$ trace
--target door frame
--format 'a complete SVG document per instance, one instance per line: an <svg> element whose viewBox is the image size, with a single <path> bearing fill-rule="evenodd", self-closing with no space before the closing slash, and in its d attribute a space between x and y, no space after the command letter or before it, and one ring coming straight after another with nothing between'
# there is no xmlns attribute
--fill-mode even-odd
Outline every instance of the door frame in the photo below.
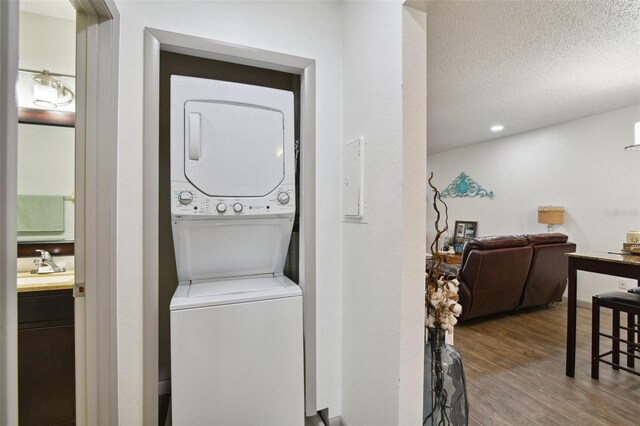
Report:
<svg viewBox="0 0 640 426"><path fill-rule="evenodd" d="M76 424L118 424L117 314L117 168L119 25L119 14L113 0L70 0L77 10L76 83L77 98L76 127L76 260L76 287L86 288L85 297L75 298L76 328Z"/></svg>
<svg viewBox="0 0 640 426"><path fill-rule="evenodd" d="M76 81L76 195L75 261L76 287L86 285L85 298L75 298L76 328L76 424L118 424L117 382L116 273L117 108L119 36L119 15L113 0L70 0L77 12ZM19 1L1 1L0 6L0 54L3 59L0 66L0 138L0 323L0 424L18 424L17 363L17 297L15 288L17 243L16 221L17 185L17 101L15 97L15 84L18 74L19 26Z"/></svg>
<svg viewBox="0 0 640 426"><path fill-rule="evenodd" d="M19 17L19 3L11 1L0 1L0 86L0 263L0 424L18 424L17 365L17 297L16 284L17 252L17 145L18 113L15 86L18 77Z"/></svg>
<svg viewBox="0 0 640 426"><path fill-rule="evenodd" d="M158 233L159 91L160 56L161 50L301 75L301 122L300 177L301 181L300 212L300 285L303 291L305 364L305 411L307 416L316 414L319 409L326 407L316 407L316 355L317 347L316 324L316 217L316 173L315 169L316 157L315 80L316 60L152 28L145 28L144 73L143 178L143 414L144 424L158 424Z"/></svg>

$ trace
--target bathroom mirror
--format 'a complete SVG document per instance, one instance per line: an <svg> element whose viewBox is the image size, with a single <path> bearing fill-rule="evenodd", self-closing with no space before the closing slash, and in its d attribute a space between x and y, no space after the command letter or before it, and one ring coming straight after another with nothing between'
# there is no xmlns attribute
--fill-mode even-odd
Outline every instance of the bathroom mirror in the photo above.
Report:
<svg viewBox="0 0 640 426"><path fill-rule="evenodd" d="M18 256L33 257L36 248L47 249L51 254L73 255L74 225L74 218L75 131L74 126L75 114L71 112L21 108L19 115L18 146Z"/></svg>

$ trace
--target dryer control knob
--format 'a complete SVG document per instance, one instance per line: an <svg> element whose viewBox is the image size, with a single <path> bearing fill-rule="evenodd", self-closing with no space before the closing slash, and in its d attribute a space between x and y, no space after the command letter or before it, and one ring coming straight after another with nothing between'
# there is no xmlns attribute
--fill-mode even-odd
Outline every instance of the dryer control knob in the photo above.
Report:
<svg viewBox="0 0 640 426"><path fill-rule="evenodd" d="M235 203L233 206L233 210L238 213L242 211L243 209L243 205L240 203Z"/></svg>
<svg viewBox="0 0 640 426"><path fill-rule="evenodd" d="M280 204L286 204L289 202L290 198L287 192L281 192L277 195L277 199Z"/></svg>
<svg viewBox="0 0 640 426"><path fill-rule="evenodd" d="M190 204L193 200L193 195L191 192L187 191L183 191L178 194L178 200L181 204L186 205Z"/></svg>
<svg viewBox="0 0 640 426"><path fill-rule="evenodd" d="M223 213L225 212L227 208L226 204L222 203L218 203L216 206L216 210L221 213Z"/></svg>

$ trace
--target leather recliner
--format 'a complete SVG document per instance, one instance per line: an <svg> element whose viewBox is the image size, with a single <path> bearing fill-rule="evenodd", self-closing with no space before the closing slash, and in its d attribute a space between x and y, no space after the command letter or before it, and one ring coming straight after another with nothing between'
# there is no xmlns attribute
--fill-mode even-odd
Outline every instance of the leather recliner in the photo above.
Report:
<svg viewBox="0 0 640 426"><path fill-rule="evenodd" d="M468 241L464 246L461 267L459 274L459 294L462 313L459 319L464 320L503 311L515 309L520 303L527 275L533 254L533 248L529 246L525 237L519 236L497 236L475 238Z"/></svg>
<svg viewBox="0 0 640 426"><path fill-rule="evenodd" d="M526 236L534 251L530 269L525 286L522 302L518 308L523 308L544 305L561 300L563 294L567 286L568 268L568 260L565 254L576 251L576 245L568 241L568 237L563 234L539 234Z"/></svg>
<svg viewBox="0 0 640 426"><path fill-rule="evenodd" d="M464 246L461 265L458 275L460 283L459 289L460 303L463 309L460 320L465 320L491 314L520 308L547 304L560 300L567 284L567 259L564 253L575 252L575 244L567 242L568 238L565 234L537 234L533 235L480 237L469 240Z"/></svg>

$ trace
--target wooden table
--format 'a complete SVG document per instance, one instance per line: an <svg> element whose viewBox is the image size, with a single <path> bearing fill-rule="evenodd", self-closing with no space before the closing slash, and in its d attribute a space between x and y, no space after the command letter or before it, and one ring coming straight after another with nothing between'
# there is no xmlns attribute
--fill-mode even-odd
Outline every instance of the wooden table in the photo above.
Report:
<svg viewBox="0 0 640 426"><path fill-rule="evenodd" d="M568 308L567 331L566 358L566 375L574 378L575 370L576 330L576 308L577 286L577 272L578 270L615 276L638 280L638 286L640 286L640 256L636 255L624 255L604 253L568 253Z"/></svg>
<svg viewBox="0 0 640 426"><path fill-rule="evenodd" d="M456 253L452 254L447 252L448 253L443 253L444 257L444 262L448 264L461 264L462 258L462 254Z"/></svg>

